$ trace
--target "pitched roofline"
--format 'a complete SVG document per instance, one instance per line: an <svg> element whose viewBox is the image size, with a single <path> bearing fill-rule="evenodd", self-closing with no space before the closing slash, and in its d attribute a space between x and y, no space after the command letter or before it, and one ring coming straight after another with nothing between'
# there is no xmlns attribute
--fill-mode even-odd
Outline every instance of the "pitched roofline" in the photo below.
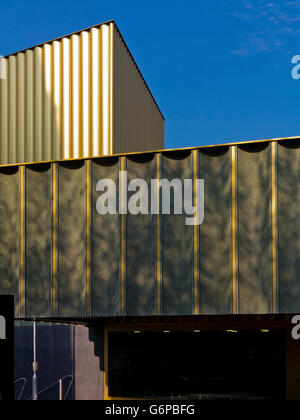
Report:
<svg viewBox="0 0 300 420"><path fill-rule="evenodd" d="M23 53L29 50L33 50L34 48L41 47L47 44L53 43L53 42L62 40L62 39L70 37L74 35L77 35L83 32L88 31L94 28L98 28L105 25L113 24L118 32L122 41L124 44L143 81L159 112L165 122L165 119L163 114L148 85L144 78L140 69L136 62L118 26L114 20L109 21L105 22L77 31L76 32L61 36L57 38L32 46L4 56L3 58L9 58L10 56L14 56L18 54Z"/></svg>

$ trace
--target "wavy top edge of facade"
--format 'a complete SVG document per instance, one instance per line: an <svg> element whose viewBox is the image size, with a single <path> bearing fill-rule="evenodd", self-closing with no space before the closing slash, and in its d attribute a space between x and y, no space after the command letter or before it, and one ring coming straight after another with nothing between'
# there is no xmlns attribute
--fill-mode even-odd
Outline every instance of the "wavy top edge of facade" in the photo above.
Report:
<svg viewBox="0 0 300 420"><path fill-rule="evenodd" d="M253 146L267 144L274 142L278 143L281 142L291 143L295 142L300 142L300 136L293 137L273 138L267 139L248 141L244 141L228 143L224 143L209 145L204 145L192 147L161 149L147 151L147 150L139 152L121 153L112 154L107 156L98 156L84 157L76 159L64 159L44 161L34 162L25 162L21 163L0 165L0 168L12 167L25 166L45 164L56 163L73 162L86 160L101 159L108 159L122 157L130 157L162 153L164 154L180 152L191 152L195 150L207 150L225 148L229 148L233 146L242 147Z"/></svg>

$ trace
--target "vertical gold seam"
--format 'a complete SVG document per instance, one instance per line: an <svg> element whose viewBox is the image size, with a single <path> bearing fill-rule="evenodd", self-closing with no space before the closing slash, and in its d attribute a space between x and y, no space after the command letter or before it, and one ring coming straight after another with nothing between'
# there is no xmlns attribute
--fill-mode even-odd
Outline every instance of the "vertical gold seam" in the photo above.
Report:
<svg viewBox="0 0 300 420"><path fill-rule="evenodd" d="M87 217L86 234L87 241L86 246L86 292L87 316L91 316L91 161L87 159L86 174L86 213Z"/></svg>
<svg viewBox="0 0 300 420"><path fill-rule="evenodd" d="M233 285L232 283L233 303L233 314L238 314L238 267L237 244L237 146L232 146L231 162L232 166L232 279Z"/></svg>
<svg viewBox="0 0 300 420"><path fill-rule="evenodd" d="M24 319L25 313L25 166L21 166L20 169L20 317Z"/></svg>
<svg viewBox="0 0 300 420"><path fill-rule="evenodd" d="M92 123L93 115L93 77L92 56L93 50L92 52L93 39L92 35L92 31L91 30L87 32L88 40L88 72L87 70L88 78L88 113L87 117L88 127L88 154L87 158L93 156L92 146L93 140L93 127Z"/></svg>
<svg viewBox="0 0 300 420"><path fill-rule="evenodd" d="M157 315L161 315L161 288L162 284L161 273L161 223L160 200L160 192L159 183L161 176L161 154L157 152L156 161L157 169L156 167L157 174L156 172L157 184L157 193L158 213L156 219L156 268L157 290Z"/></svg>
<svg viewBox="0 0 300 420"><path fill-rule="evenodd" d="M78 115L78 143L79 141L78 150L78 157L81 158L83 157L84 146L83 145L83 68L82 70L83 62L83 49L82 36L78 36L78 59L79 57L78 74L79 85L78 87L79 91L78 98L78 108L79 106Z"/></svg>
<svg viewBox="0 0 300 420"><path fill-rule="evenodd" d="M275 315L278 311L278 295L277 297L278 289L278 229L277 222L278 224L277 191L277 143L272 141L271 146L271 161L272 183L272 263L273 297L273 312Z"/></svg>
<svg viewBox="0 0 300 420"><path fill-rule="evenodd" d="M108 359L109 355L109 351L108 344L109 346L108 339L108 329L106 326L104 329L104 400L109 400L109 395L108 376L108 370L109 364Z"/></svg>
<svg viewBox="0 0 300 420"><path fill-rule="evenodd" d="M97 140L98 142L98 154L102 156L103 154L103 103L102 99L103 85L102 87L103 81L102 73L103 63L103 58L102 37L102 31L100 27L99 31L98 50L99 61L98 64L99 68L98 75L98 88L99 90L97 94L98 94L98 109L99 115L97 116L99 120L99 136Z"/></svg>
<svg viewBox="0 0 300 420"><path fill-rule="evenodd" d="M52 169L52 311L53 317L57 317L57 164L53 162Z"/></svg>
<svg viewBox="0 0 300 420"><path fill-rule="evenodd" d="M126 236L126 215L121 214L121 311L123 317L126 313L126 284ZM123 210L126 204L125 202L124 192L125 188L124 183L124 177L123 173L126 169L125 157L121 157L121 168L122 176L119 182L121 182L121 187L122 195L121 199L122 201L121 206Z"/></svg>
<svg viewBox="0 0 300 420"><path fill-rule="evenodd" d="M198 241L199 227L196 223L194 226L194 315L199 315L199 274L198 245ZM193 153L193 191L194 189L193 197L194 205L197 209L197 189L198 167L198 152L196 149Z"/></svg>
<svg viewBox="0 0 300 420"><path fill-rule="evenodd" d="M110 154L112 155L114 152L114 143L113 138L114 134L113 129L114 117L113 113L114 109L113 85L114 81L114 25L112 22L110 25Z"/></svg>
<svg viewBox="0 0 300 420"><path fill-rule="evenodd" d="M51 109L50 122L50 148L49 146L50 152L50 159L53 160L55 159L54 154L54 142L53 142L55 131L55 107L54 102L55 104L54 85L54 44L52 43L48 45L50 45L50 68L51 66L50 75L50 105Z"/></svg>
<svg viewBox="0 0 300 420"><path fill-rule="evenodd" d="M44 136L45 128L45 103L44 99L46 95L45 84L45 52L44 47L41 47L41 85L42 93L41 91L42 111L42 118L41 135L42 137L40 141L41 153L41 158L42 160L45 155L45 143L44 145L45 140Z"/></svg>
<svg viewBox="0 0 300 420"><path fill-rule="evenodd" d="M59 68L60 76L59 74L60 82L60 114L59 135L59 152L61 157L65 155L62 153L64 146L64 122L65 124L64 115L64 50L63 41L59 41L60 47L60 70Z"/></svg>
<svg viewBox="0 0 300 420"><path fill-rule="evenodd" d="M73 45L72 38L70 38L69 41L69 94L69 132L68 159L72 158L74 157L73 150L73 119L74 121L73 114L73 58L72 60L73 54Z"/></svg>

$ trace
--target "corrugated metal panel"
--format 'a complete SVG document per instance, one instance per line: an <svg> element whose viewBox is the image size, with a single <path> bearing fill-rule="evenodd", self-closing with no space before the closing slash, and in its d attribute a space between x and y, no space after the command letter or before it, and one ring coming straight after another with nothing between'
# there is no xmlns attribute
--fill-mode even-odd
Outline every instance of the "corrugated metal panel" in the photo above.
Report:
<svg viewBox="0 0 300 420"><path fill-rule="evenodd" d="M113 138L114 138L113 149L114 154L140 151L159 150L164 149L164 121L161 114L157 110L157 106L153 98L149 93L144 81L141 77L139 71L131 57L127 48L118 31L114 31L114 69L113 82L114 111Z"/></svg>
<svg viewBox="0 0 300 420"><path fill-rule="evenodd" d="M7 75L7 80L0 80L0 165L29 162L42 162L54 160L92 157L109 155L116 151L139 151L144 149L164 147L163 132L164 120L120 34L114 23L109 22L6 57L2 63ZM126 97L127 94L139 99L132 113L127 117L122 110L131 99ZM122 69L117 69L119 65L130 68L129 79ZM125 125L131 121L130 131L122 133ZM120 49L123 54L122 59L118 60ZM121 111L116 113L115 108L121 106ZM129 91L124 90L124 86L128 87ZM161 129L155 130L158 125ZM117 133L116 139L113 132Z"/></svg>
<svg viewBox="0 0 300 420"><path fill-rule="evenodd" d="M43 319L52 307L51 316L64 318L117 316L180 315L211 315L293 313L299 308L300 285L299 280L299 161L300 139L285 141L267 141L240 147L232 146L191 149L160 153L148 153L101 159L56 163L40 165L31 165L0 168L0 275L0 293L11 293L16 296L17 312L22 318L34 315ZM118 215L100 216L96 211L96 202L99 196L96 187L99 180L108 178L118 182L120 169L128 171L128 180L138 177L144 178L149 186L150 179L161 178L195 179L199 177L205 180L205 219L201 227L185 226L182 215ZM39 213L41 221L33 222ZM46 186L39 193L40 184ZM39 281L39 271L43 278Z"/></svg>

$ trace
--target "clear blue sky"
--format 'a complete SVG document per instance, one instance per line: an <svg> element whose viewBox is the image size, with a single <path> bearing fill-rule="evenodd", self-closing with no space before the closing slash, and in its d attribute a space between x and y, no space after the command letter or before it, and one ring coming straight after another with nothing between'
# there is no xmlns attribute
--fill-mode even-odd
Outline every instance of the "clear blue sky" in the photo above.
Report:
<svg viewBox="0 0 300 420"><path fill-rule="evenodd" d="M218 0L214 1L192 0L156 0L146 1L138 0L77 1L53 0L49 2L8 0L0 3L0 54L4 55L114 18L166 118L166 147L181 147L300 135L300 80L296 81L291 78L291 58L300 52L300 0L281 1L241 0Z"/></svg>

